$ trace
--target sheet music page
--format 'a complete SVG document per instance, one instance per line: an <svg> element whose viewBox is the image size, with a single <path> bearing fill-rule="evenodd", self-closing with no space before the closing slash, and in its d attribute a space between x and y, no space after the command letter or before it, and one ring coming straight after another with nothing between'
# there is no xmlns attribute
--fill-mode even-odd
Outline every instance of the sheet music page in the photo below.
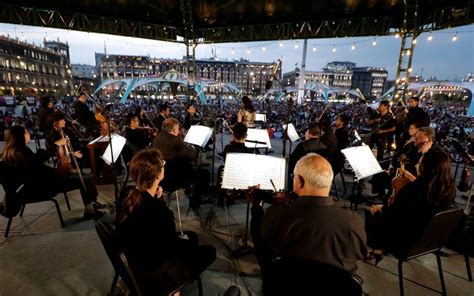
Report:
<svg viewBox="0 0 474 296"><path fill-rule="evenodd" d="M298 140L299 140L300 137L295 128L293 124L291 122L288 126L288 137L292 143L293 143ZM286 130L286 124L283 125L284 130Z"/></svg>
<svg viewBox="0 0 474 296"><path fill-rule="evenodd" d="M196 145L202 147L206 145L210 138L212 134L213 130L214 129L209 127L198 125L194 125L192 126L191 126L184 139L185 142Z"/></svg>
<svg viewBox="0 0 474 296"><path fill-rule="evenodd" d="M224 170L222 188L227 189L246 189L250 186L255 186L259 184L262 190L274 190L269 179L272 179L277 190L283 190L285 187L286 175L286 159L271 156L239 153L229 153L226 158Z"/></svg>
<svg viewBox="0 0 474 296"><path fill-rule="evenodd" d="M372 152L369 146L364 145L362 146L353 147L340 150L345 156L352 167L354 171L355 175L358 180L374 175L383 171L375 157Z"/></svg>
<svg viewBox="0 0 474 296"><path fill-rule="evenodd" d="M112 135L112 139L113 161L116 162L119 158L120 154L126 142L125 138L119 135L114 134ZM106 149L104 153L101 157L106 163L110 165L112 162L112 156L110 144L109 144Z"/></svg>
<svg viewBox="0 0 474 296"><path fill-rule="evenodd" d="M264 142L268 144L264 145L266 144L257 144L249 142L245 142L245 146L249 148L264 148L268 147L269 149L272 148L268 132L266 129L248 129L247 133L247 137L246 140Z"/></svg>
<svg viewBox="0 0 474 296"><path fill-rule="evenodd" d="M261 114L257 113L255 119L255 121L259 121L266 122L266 114Z"/></svg>

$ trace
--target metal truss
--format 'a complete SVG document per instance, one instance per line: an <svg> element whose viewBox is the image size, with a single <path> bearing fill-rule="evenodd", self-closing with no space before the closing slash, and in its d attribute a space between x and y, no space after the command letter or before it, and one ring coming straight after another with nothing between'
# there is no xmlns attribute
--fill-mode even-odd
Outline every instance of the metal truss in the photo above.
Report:
<svg viewBox="0 0 474 296"><path fill-rule="evenodd" d="M176 42L184 42L182 39L193 40L199 40L199 43L212 43L271 40L302 39L363 36L377 36L388 35L401 30L403 26L403 16L390 16L344 19L305 21L274 24L262 24L214 28L198 28L192 25L192 13L189 7L193 3L188 0L182 0L183 23L176 26L166 26L150 23L99 16L91 14L46 10L0 3L0 22L59 28L63 29L93 32L126 36ZM424 11L421 6L418 21L418 32L443 29L449 27L465 25L473 22L473 1L468 1L461 5L428 11Z"/></svg>

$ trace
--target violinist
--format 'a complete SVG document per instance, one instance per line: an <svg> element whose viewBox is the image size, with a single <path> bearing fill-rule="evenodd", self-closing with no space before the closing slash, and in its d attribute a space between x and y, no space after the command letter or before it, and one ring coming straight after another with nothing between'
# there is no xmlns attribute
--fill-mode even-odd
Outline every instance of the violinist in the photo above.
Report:
<svg viewBox="0 0 474 296"><path fill-rule="evenodd" d="M367 251L366 242L366 236L362 219L357 213L349 209L336 206L333 200L329 195L333 177L331 166L325 158L315 153L310 153L300 159L297 163L292 174L294 193L298 196L293 203L285 205L273 205L264 212L256 190L246 191L246 196L252 204L251 232L255 247L256 254L262 273L264 295L276 295L280 293L272 293L272 284L266 275L271 260L277 257L288 257L297 258L329 264L341 269L352 271L356 268L356 262L364 257Z"/></svg>
<svg viewBox="0 0 474 296"><path fill-rule="evenodd" d="M17 186L21 184L25 185L23 190L24 196L30 199L46 200L57 195L59 193L79 189L85 208L83 218L88 219L97 218L103 214L96 210L105 206L97 202L98 193L90 177L84 176L85 189L77 174L71 174L67 176L58 174L57 170L42 163L31 149L26 146L30 141L30 133L21 126L14 126L7 131L5 147L2 154L3 160L9 169L8 180L5 184L13 184ZM63 144L64 141L57 144Z"/></svg>
<svg viewBox="0 0 474 296"><path fill-rule="evenodd" d="M424 230L428 225L432 217L437 213L449 207L454 201L456 190L453 179L451 175L451 161L446 153L438 151L429 151L423 154L417 167L418 177L411 176L412 181L399 190L392 205L388 206L378 205L372 206L369 213L366 214L366 230L369 237L369 244L373 249L366 259L370 260L375 259L377 264L383 257L383 248L389 247L403 252L410 249L420 237ZM411 174L404 171L408 177Z"/></svg>
<svg viewBox="0 0 474 296"><path fill-rule="evenodd" d="M140 127L145 127L156 128L150 120L146 117L145 112L143 107L139 106L138 106L135 111L134 115L138 118Z"/></svg>
<svg viewBox="0 0 474 296"><path fill-rule="evenodd" d="M139 151L144 149L148 147L151 142L153 134L150 134L148 131L152 128L142 127L139 126L140 122L139 118L135 115L132 114L127 117L127 125L124 130L124 136L126 139L126 145L123 152L124 159L127 164L130 161L133 155Z"/></svg>

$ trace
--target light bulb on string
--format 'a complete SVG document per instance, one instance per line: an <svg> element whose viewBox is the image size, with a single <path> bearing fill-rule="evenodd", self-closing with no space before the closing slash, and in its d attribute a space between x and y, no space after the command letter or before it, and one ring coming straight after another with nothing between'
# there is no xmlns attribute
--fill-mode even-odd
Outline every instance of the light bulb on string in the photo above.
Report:
<svg viewBox="0 0 474 296"><path fill-rule="evenodd" d="M355 43L353 43L351 47L351 50L355 50L356 46L355 48Z"/></svg>
<svg viewBox="0 0 474 296"><path fill-rule="evenodd" d="M414 44L418 43L417 42L417 39L413 39L412 42Z"/></svg>
<svg viewBox="0 0 474 296"><path fill-rule="evenodd" d="M432 41L433 37L431 31L429 35L427 38L428 41Z"/></svg>
<svg viewBox="0 0 474 296"><path fill-rule="evenodd" d="M246 53L249 54L250 54L250 49L248 47Z"/></svg>
<svg viewBox="0 0 474 296"><path fill-rule="evenodd" d="M296 49L298 49L299 45L297 41L294 47Z"/></svg>
<svg viewBox="0 0 474 296"><path fill-rule="evenodd" d="M336 49L335 45L333 45L332 52L336 52Z"/></svg>
<svg viewBox="0 0 474 296"><path fill-rule="evenodd" d="M395 37L396 39L400 38L400 34L397 32L395 35Z"/></svg>
<svg viewBox="0 0 474 296"><path fill-rule="evenodd" d="M21 40L24 42L26 39L23 32L21 32Z"/></svg>
<svg viewBox="0 0 474 296"><path fill-rule="evenodd" d="M458 33L457 31L453 37L452 36L452 41L455 42L458 40Z"/></svg>
<svg viewBox="0 0 474 296"><path fill-rule="evenodd" d="M44 37L45 41L48 41L48 34L49 33L45 32L45 36Z"/></svg>
<svg viewBox="0 0 474 296"><path fill-rule="evenodd" d="M377 39L376 37L372 43L372 46L376 46L377 44Z"/></svg>
<svg viewBox="0 0 474 296"><path fill-rule="evenodd" d="M266 47L264 45L262 48L262 51L265 51L266 49Z"/></svg>
<svg viewBox="0 0 474 296"><path fill-rule="evenodd" d="M279 44L279 47L283 47L283 43L281 41Z"/></svg>
<svg viewBox="0 0 474 296"><path fill-rule="evenodd" d="M317 49L316 46L313 46L312 50L313 50L314 53Z"/></svg>
<svg viewBox="0 0 474 296"><path fill-rule="evenodd" d="M235 52L233 47L231 50L231 51L232 56Z"/></svg>

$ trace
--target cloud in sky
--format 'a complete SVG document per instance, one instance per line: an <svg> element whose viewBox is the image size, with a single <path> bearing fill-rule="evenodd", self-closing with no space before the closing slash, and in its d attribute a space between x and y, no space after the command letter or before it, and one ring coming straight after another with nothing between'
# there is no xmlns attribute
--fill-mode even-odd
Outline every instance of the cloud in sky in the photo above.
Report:
<svg viewBox="0 0 474 296"><path fill-rule="evenodd" d="M182 58L185 54L185 47L181 44L120 36L37 27L7 24L0 24L0 33L15 38L23 39L30 43L40 44L45 36L49 39L59 39L70 44L71 63L95 64L94 52L104 52L105 41L108 54L148 55L152 57L165 58ZM427 41L428 33L423 33L418 37L413 60L413 75L422 75L426 78L433 77L440 79L462 79L469 73L474 73L474 25L471 25L439 31L432 32L433 40ZM395 77L401 40L392 36L381 36L376 38L372 37L317 39L309 39L306 64L306 70L319 70L327 63L333 61L351 61L360 66L384 67L389 71L389 78ZM196 59L211 58L213 50L221 60L231 60L243 58L251 61L266 62L272 62L278 59L283 60L283 72L294 70L296 64L300 67L302 60L303 39L283 41L248 42L199 45L196 50ZM458 32L458 40L453 43L452 38ZM376 39L376 46L372 45Z"/></svg>

